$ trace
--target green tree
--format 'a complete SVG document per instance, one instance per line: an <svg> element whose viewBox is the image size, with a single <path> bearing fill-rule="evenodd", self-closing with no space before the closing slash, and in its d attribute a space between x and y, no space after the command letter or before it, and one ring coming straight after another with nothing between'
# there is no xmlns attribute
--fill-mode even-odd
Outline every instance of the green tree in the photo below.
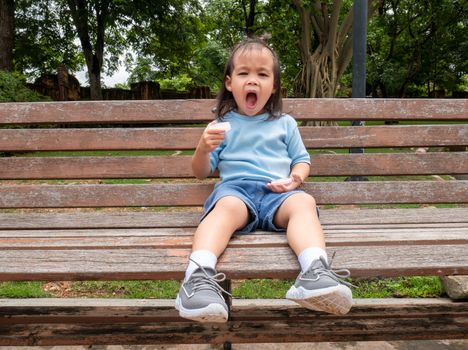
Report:
<svg viewBox="0 0 468 350"><path fill-rule="evenodd" d="M185 72L190 67L196 45L203 45L205 39L202 32L202 10L197 1L189 0L172 0L174 1L159 2L150 8L141 8L133 13L133 23L128 33L127 39L135 52L136 58L132 56L127 57L127 64L133 70L132 79L151 80L158 78L168 78Z"/></svg>
<svg viewBox="0 0 468 350"><path fill-rule="evenodd" d="M379 15L375 17L370 26L369 37L368 81L374 96L388 97L431 96L438 90L452 91L457 89L467 71L468 65L468 9L464 1L440 0L410 1L406 0L392 1L383 1L379 9Z"/></svg>
<svg viewBox="0 0 468 350"><path fill-rule="evenodd" d="M36 78L43 74L54 72L57 68L59 64L63 63L72 72L81 68L84 62L79 46L74 41L76 36L75 31L65 8L56 1L50 1L18 0L16 3L15 20L16 22L14 58L14 69L22 73L31 78Z"/></svg>

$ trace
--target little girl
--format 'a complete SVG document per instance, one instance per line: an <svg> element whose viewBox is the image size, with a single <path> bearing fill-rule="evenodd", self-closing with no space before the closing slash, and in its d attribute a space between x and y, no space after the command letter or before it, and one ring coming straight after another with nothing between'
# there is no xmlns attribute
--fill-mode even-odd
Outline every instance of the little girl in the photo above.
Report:
<svg viewBox="0 0 468 350"><path fill-rule="evenodd" d="M217 260L226 248L233 233L248 233L257 229L282 232L286 231L288 243L298 257L301 270L296 281L285 296L307 308L341 315L348 312L352 304L352 294L346 283L330 268L325 250L324 236L318 217L314 198L299 188L310 173L310 158L300 136L295 120L290 116L282 113L280 66L276 53L260 39L246 39L234 48L227 63L224 75L224 83L217 100L217 119L204 130L192 159L192 169L197 178L204 179L218 168L221 179L204 205L204 215L196 231L185 277L176 300L176 307L182 317L202 322L227 322L228 308L222 295L224 291L218 283L225 279L225 275L216 271ZM216 123L229 122L230 130L226 131ZM344 277L350 276L348 271Z"/></svg>

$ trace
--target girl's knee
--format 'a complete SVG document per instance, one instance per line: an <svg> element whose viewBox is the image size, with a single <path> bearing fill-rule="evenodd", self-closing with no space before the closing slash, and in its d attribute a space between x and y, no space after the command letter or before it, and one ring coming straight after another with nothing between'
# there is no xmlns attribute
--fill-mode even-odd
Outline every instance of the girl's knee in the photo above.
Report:
<svg viewBox="0 0 468 350"><path fill-rule="evenodd" d="M316 202L314 197L309 194L305 193L298 193L296 194L291 196L291 203L292 205L301 209L315 209L316 207Z"/></svg>
<svg viewBox="0 0 468 350"><path fill-rule="evenodd" d="M244 202L240 199L234 196L227 196L220 199L219 199L215 206L215 210L220 210L227 211L231 213L236 213L245 212L247 215L248 211L247 208Z"/></svg>

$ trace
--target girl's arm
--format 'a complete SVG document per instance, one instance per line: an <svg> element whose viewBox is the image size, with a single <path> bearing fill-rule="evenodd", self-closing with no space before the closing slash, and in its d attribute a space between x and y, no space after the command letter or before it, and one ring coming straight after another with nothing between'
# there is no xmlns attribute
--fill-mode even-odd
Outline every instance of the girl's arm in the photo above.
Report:
<svg viewBox="0 0 468 350"><path fill-rule="evenodd" d="M294 183L297 184L296 188L302 185L307 178L309 177L310 173L310 164L306 163L298 163L293 166L293 167L291 171L290 176L293 180Z"/></svg>
<svg viewBox="0 0 468 350"><path fill-rule="evenodd" d="M204 179L211 174L210 153L220 145L224 139L225 132L223 130L219 130L206 128L203 133L200 139L194 154L192 158L192 169L195 176L199 179Z"/></svg>

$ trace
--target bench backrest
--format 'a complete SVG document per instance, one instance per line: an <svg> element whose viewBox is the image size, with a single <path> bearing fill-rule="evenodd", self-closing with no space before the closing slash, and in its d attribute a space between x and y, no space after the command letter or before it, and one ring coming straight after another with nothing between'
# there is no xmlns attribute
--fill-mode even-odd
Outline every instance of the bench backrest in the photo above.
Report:
<svg viewBox="0 0 468 350"><path fill-rule="evenodd" d="M206 123L212 120L213 100L158 100L150 101L53 102L49 103L0 103L0 208L57 208L167 206L200 206L213 188L213 180L201 182L193 180L190 165L190 153L195 147ZM317 180L323 177L344 177L329 181L307 182L305 189L313 194L319 204L458 203L468 203L468 181L452 181L439 175L468 174L468 100L451 99L286 99L284 111L292 115L299 121L339 121L368 120L366 127L342 126L299 127L306 147L312 150L311 176ZM343 181L345 176L386 176L373 181ZM348 154L348 148L367 148L364 154ZM430 147L426 153L408 152L409 148ZM406 181L392 181L387 176L410 176ZM386 125L381 121L399 121L399 125ZM113 184L113 179L131 179L127 183L120 180Z"/></svg>

